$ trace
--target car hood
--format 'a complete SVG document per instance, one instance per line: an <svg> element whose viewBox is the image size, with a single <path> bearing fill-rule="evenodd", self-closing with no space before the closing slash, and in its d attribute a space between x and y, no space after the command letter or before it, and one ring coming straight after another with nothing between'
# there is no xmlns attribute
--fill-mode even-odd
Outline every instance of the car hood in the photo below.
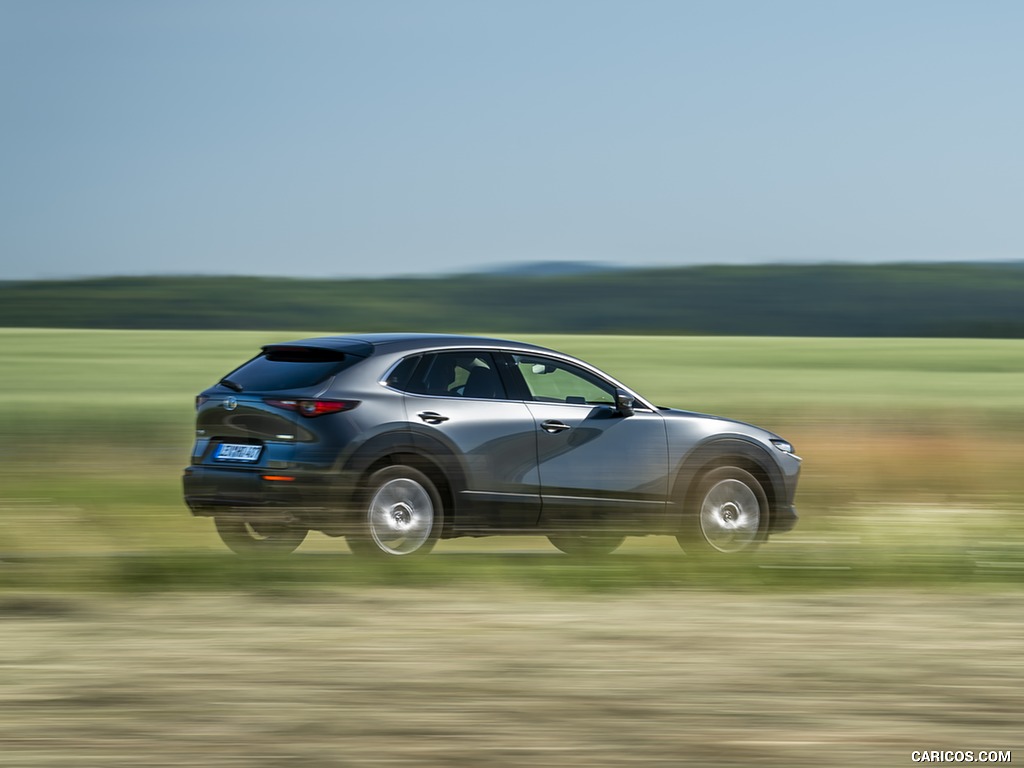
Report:
<svg viewBox="0 0 1024 768"><path fill-rule="evenodd" d="M768 438L780 438L780 436L760 426L738 420L710 414L667 407L659 407L658 412L664 417L670 419L674 418L689 419L703 419L730 424L734 424L740 427L744 427L746 432L752 430L761 433Z"/></svg>

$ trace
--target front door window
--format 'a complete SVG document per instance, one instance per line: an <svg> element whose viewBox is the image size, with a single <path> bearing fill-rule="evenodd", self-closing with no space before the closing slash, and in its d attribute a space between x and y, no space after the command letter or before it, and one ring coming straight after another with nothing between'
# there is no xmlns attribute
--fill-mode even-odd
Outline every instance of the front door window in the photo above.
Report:
<svg viewBox="0 0 1024 768"><path fill-rule="evenodd" d="M533 400L539 402L585 405L615 405L615 389L609 383L582 369L564 362L545 358L516 355L515 362Z"/></svg>

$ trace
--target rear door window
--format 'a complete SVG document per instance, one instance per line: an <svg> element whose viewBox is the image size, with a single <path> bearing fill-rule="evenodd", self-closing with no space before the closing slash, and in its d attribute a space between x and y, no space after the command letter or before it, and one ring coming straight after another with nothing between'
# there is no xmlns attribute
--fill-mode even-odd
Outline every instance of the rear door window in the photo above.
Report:
<svg viewBox="0 0 1024 768"><path fill-rule="evenodd" d="M492 354L482 351L454 351L424 355L415 372L405 387L405 391L415 394L449 397L461 397L483 399L506 399L506 392Z"/></svg>
<svg viewBox="0 0 1024 768"><path fill-rule="evenodd" d="M275 347L267 350L224 377L221 383L233 389L244 392L267 392L305 389L322 383L339 372L363 359L337 350L303 347Z"/></svg>

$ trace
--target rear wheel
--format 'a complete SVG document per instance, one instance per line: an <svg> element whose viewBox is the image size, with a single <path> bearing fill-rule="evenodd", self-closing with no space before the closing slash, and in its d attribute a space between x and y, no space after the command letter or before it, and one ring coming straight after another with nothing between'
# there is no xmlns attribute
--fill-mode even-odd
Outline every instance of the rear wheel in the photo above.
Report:
<svg viewBox="0 0 1024 768"><path fill-rule="evenodd" d="M443 521L443 506L435 486L427 476L413 467L399 465L384 468L373 474L366 488L362 532L346 537L353 554L363 555L398 556L424 555L430 552L439 537Z"/></svg>
<svg viewBox="0 0 1024 768"><path fill-rule="evenodd" d="M300 546L308 533L307 529L293 527L284 523L270 522L253 522L234 517L214 517L217 532L224 543L234 552L241 555L250 555L274 553L283 554L291 553Z"/></svg>
<svg viewBox="0 0 1024 768"><path fill-rule="evenodd" d="M684 522L683 532L676 538L685 551L697 553L738 554L756 549L762 528L767 523L768 507L767 498L759 481L746 470L736 467L721 467L708 472L700 481L697 496L699 506L695 514L689 514Z"/></svg>
<svg viewBox="0 0 1024 768"><path fill-rule="evenodd" d="M624 541L625 537L612 534L558 534L548 535L549 541L557 548L568 555L590 557L607 555L617 549Z"/></svg>

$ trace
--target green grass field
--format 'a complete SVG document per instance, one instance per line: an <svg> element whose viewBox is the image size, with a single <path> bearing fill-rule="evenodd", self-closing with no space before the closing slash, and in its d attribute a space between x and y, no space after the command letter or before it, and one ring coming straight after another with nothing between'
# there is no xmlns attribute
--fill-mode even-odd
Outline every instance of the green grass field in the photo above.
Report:
<svg viewBox="0 0 1024 768"><path fill-rule="evenodd" d="M786 580L788 567L835 568L836 572L816 571L817 579L867 578L873 581L906 578L962 580L963 574L1010 581L1021 575L1024 483L1021 431L1024 423L1024 340L981 340L534 336L526 339L586 358L661 404L720 414L758 423L791 439L806 462L797 501L803 519L795 533L776 538L758 554L761 580ZM132 583L159 583L187 560L196 572L219 572L223 549L207 520L193 520L180 500L180 475L189 455L194 395L266 344L306 334L265 332L91 331L0 329L0 430L3 455L0 517L4 524L3 554L26 557L65 553L121 556L115 568L101 556L88 566L105 574L132 571ZM575 584L616 581L579 571L550 570L486 553L553 551L543 539L445 541L437 552L463 555L458 571L506 572L513 578ZM666 582L692 577L670 538L657 537L629 541L616 567L623 583ZM303 572L325 582L338 576L388 580L388 574L349 573L331 557L303 560ZM307 553L346 552L344 543L315 534L301 549ZM423 567L422 578L442 581L451 577L451 562L444 558ZM301 578L292 560L263 569L286 582ZM249 566L233 566L227 580L251 579ZM32 580L7 573L0 577L23 583Z"/></svg>
<svg viewBox="0 0 1024 768"><path fill-rule="evenodd" d="M635 538L609 558L587 563L560 555L542 538L444 541L422 561L373 563L348 556L344 542L314 534L294 556L262 560L233 557L220 543L209 520L193 519L180 499L180 476L190 451L194 395L265 343L302 334L0 330L0 609L4 718L0 718L0 766L277 766L301 760L305 765L474 766L568 765L880 766L906 764L913 749L1019 749L1023 672L1020 655L1024 530L1021 430L1024 422L1024 342L714 338L532 337L592 361L660 403L753 420L790 438L806 460L798 500L801 524L747 558L710 563L686 557L669 537Z"/></svg>

